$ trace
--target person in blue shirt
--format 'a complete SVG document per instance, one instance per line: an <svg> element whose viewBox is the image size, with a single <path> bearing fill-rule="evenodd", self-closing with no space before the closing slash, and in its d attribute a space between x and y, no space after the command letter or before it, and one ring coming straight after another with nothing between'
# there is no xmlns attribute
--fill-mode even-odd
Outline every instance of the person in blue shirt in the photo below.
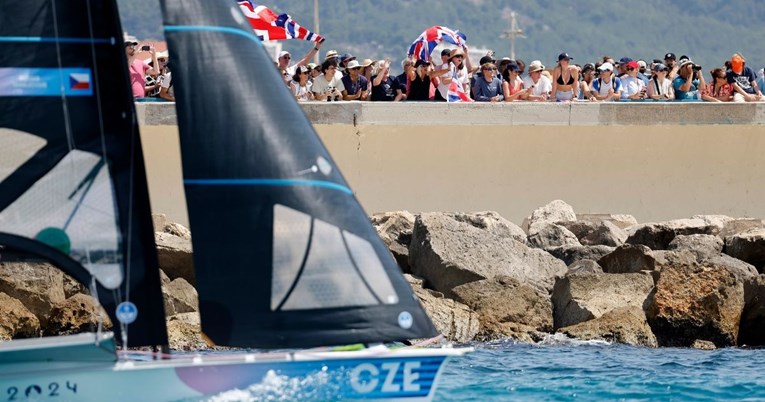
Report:
<svg viewBox="0 0 765 402"><path fill-rule="evenodd" d="M501 101L505 98L502 93L502 87L501 80L495 76L497 69L494 63L485 63L480 67L482 75L475 79L475 89L474 87L475 100L481 102L496 102Z"/></svg>
<svg viewBox="0 0 765 402"><path fill-rule="evenodd" d="M675 99L680 100L689 100L694 99L701 100L701 93L700 88L705 88L706 86L703 75L701 72L701 66L696 65L692 60L685 60L679 65L678 75L673 81L673 88L675 92Z"/></svg>

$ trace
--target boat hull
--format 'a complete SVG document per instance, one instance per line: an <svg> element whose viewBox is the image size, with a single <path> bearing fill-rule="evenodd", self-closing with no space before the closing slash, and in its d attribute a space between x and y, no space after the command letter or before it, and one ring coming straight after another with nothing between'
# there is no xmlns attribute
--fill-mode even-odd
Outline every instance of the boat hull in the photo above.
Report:
<svg viewBox="0 0 765 402"><path fill-rule="evenodd" d="M198 398L235 392L244 392L255 397L261 393L298 400L341 400L416 401L431 401L434 395L438 378L448 358L469 351L465 349L410 349L392 350L375 348L348 352L300 352L257 354L232 353L183 357L166 360L133 360L110 363L39 362L7 365L0 366L0 392L3 398L11 400L62 401L169 401Z"/></svg>

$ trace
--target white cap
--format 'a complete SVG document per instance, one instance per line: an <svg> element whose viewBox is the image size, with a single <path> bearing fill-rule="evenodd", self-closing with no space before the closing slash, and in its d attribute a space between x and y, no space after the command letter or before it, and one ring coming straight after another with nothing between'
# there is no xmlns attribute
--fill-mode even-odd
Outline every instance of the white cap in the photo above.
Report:
<svg viewBox="0 0 765 402"><path fill-rule="evenodd" d="M607 70L609 71L613 71L613 66L611 63L607 62L605 62L599 67L597 68L601 71L605 71Z"/></svg>

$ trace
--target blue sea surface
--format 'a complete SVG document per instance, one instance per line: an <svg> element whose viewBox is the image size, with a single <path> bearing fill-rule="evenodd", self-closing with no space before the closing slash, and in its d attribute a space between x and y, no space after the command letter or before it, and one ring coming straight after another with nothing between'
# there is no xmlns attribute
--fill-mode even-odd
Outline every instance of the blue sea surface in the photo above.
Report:
<svg viewBox="0 0 765 402"><path fill-rule="evenodd" d="M765 401L765 349L728 348L709 351L678 348L646 348L596 342L552 342L548 344L535 345L507 341L475 344L476 351L462 358L450 360L441 377L435 400L440 401L620 401Z"/></svg>

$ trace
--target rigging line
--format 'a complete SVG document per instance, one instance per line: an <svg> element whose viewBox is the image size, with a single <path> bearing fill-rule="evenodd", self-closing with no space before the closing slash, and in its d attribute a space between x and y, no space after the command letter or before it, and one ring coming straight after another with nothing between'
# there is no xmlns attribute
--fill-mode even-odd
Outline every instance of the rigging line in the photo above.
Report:
<svg viewBox="0 0 765 402"><path fill-rule="evenodd" d="M54 27L56 52L59 76L59 86L62 102L62 106L65 123L65 128L67 140L67 144L70 151L74 148L73 139L67 99L64 88L64 84L63 67L61 56L60 42L58 40L59 36L58 21L58 15L56 7L56 0L52 0L53 18L53 25Z"/></svg>
<svg viewBox="0 0 765 402"><path fill-rule="evenodd" d="M83 203L85 196L88 194L94 183L98 173L105 163L103 158L99 160L99 161L78 186L78 188L70 195L69 200L73 197L82 186L86 184L86 186L74 208L67 219L63 227L63 229L65 232L69 225ZM89 264L91 262L88 260Z"/></svg>
<svg viewBox="0 0 765 402"><path fill-rule="evenodd" d="M305 269L306 264L312 244L313 237L314 233L315 223L314 225L315 219L311 218L310 222L309 235L304 254L298 272L295 277L293 282L280 303L274 310L275 311L281 310L283 306L289 298L292 293L296 287Z"/></svg>
<svg viewBox="0 0 765 402"><path fill-rule="evenodd" d="M367 282L366 278L361 271L351 252L350 248L345 235L341 235L343 245L345 250L349 257L354 269L360 278L362 282L374 298L376 299L378 304L382 305L384 303L376 293L369 283ZM376 251L375 256L377 257ZM379 256L378 259L379 262Z"/></svg>

